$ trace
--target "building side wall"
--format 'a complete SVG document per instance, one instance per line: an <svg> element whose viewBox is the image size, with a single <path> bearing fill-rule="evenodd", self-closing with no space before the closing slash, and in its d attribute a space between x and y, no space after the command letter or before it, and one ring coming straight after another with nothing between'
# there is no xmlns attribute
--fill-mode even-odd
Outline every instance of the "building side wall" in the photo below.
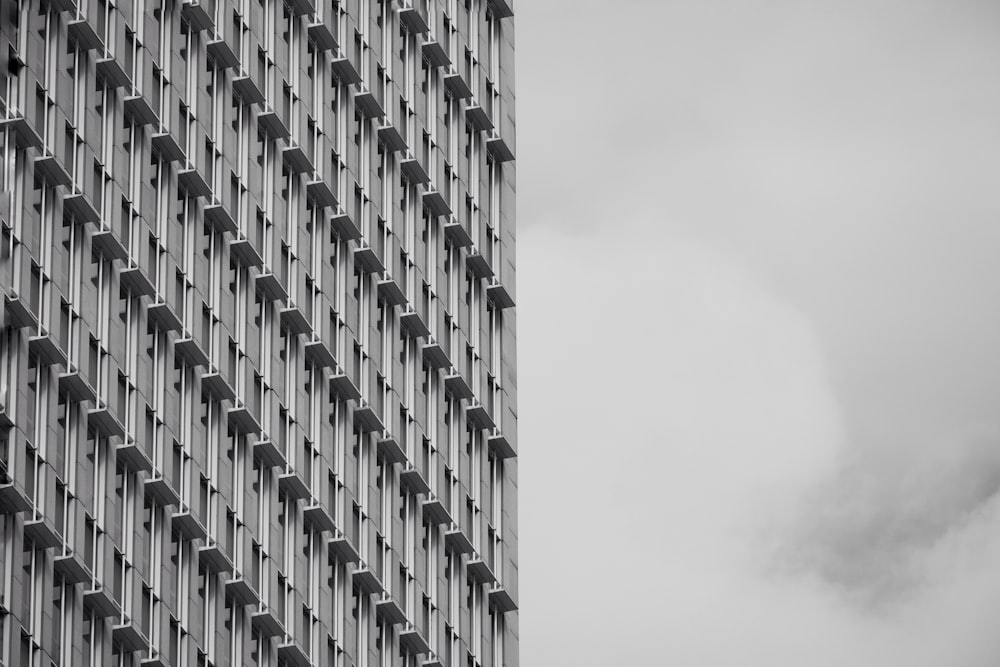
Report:
<svg viewBox="0 0 1000 667"><path fill-rule="evenodd" d="M207 0L0 0L0 512L0 665L175 667L212 665L513 666L518 665L514 22L510 0Z"/></svg>

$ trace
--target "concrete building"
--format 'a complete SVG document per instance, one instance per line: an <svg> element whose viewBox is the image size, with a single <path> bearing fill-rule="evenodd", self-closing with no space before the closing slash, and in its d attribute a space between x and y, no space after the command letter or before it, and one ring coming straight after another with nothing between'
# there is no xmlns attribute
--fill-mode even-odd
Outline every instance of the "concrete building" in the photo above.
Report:
<svg viewBox="0 0 1000 667"><path fill-rule="evenodd" d="M9 667L396 666L517 666L517 588L513 9L509 0L0 0L0 291L0 665Z"/></svg>

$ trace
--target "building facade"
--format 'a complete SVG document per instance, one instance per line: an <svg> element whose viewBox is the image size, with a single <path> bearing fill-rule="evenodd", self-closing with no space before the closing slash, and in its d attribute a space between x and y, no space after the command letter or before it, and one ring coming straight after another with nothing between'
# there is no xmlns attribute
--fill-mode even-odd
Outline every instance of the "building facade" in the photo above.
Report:
<svg viewBox="0 0 1000 667"><path fill-rule="evenodd" d="M0 0L0 291L0 665L12 667L393 666L497 667L518 665L513 8L508 0Z"/></svg>

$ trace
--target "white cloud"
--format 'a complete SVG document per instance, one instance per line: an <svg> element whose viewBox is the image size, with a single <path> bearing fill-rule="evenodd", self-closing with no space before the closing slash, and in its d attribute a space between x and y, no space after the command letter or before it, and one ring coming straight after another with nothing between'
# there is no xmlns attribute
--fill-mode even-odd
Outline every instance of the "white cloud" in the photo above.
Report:
<svg viewBox="0 0 1000 667"><path fill-rule="evenodd" d="M1000 379L999 200L994 191L1000 175L1000 45L996 29L1000 5L979 0L849 0L837 3L624 0L616 4L547 0L519 5L518 118L522 600L521 626L524 664L554 664L554 647L571 652L573 664L996 666L1000 656L989 622L1000 613L996 489L1000 482Z"/></svg>
<svg viewBox="0 0 1000 667"><path fill-rule="evenodd" d="M911 464L892 453L851 466L841 411L831 388L818 338L800 314L759 287L743 267L708 246L647 232L646 243L619 244L619 230L571 237L545 230L527 230L520 240L519 267L522 289L519 303L521 390L521 641L525 664L853 665L930 667L945 664L976 667L996 664L1000 652L984 619L1000 614L1000 575L990 561L1000 554L1000 542L988 527L998 519L992 493L998 458L989 447L963 446L954 456ZM899 588L887 604L873 605L865 587L898 575ZM856 557L867 579L853 583L836 571ZM882 551L879 532L896 528L918 535L899 537ZM871 491L856 489L866 474Z"/></svg>

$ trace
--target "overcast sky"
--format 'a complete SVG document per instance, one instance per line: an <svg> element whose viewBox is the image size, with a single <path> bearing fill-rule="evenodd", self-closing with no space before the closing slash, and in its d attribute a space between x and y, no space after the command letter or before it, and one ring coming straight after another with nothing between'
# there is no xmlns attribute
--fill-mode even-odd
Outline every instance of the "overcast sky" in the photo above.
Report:
<svg viewBox="0 0 1000 667"><path fill-rule="evenodd" d="M1000 4L994 0L519 0L517 10L520 631L522 665L997 667L1000 658L1000 218Z"/></svg>

